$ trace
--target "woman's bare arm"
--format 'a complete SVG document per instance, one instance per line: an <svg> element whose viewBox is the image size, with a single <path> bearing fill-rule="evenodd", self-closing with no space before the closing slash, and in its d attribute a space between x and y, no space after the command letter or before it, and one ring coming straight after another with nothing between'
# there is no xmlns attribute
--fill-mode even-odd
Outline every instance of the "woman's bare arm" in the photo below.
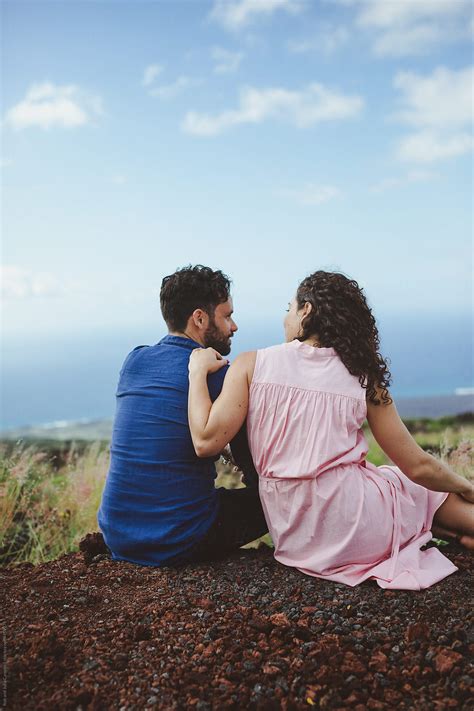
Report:
<svg viewBox="0 0 474 711"><path fill-rule="evenodd" d="M222 391L215 403L211 403L207 386L207 374L219 368L218 357L213 349L194 349L189 362L189 377L190 383L188 405L188 416L191 434L196 453L200 457L206 457L218 454L239 431L247 416L250 384L255 364L256 352L250 352L239 355L229 369L226 375Z"/></svg>
<svg viewBox="0 0 474 711"><path fill-rule="evenodd" d="M400 418L394 403L386 405L381 402L378 406L367 400L367 417L370 428L377 442L392 462L402 470L404 474L416 483L434 491L452 492L465 496L468 500L472 500L474 486L469 481L453 472L446 464L424 451L415 441Z"/></svg>

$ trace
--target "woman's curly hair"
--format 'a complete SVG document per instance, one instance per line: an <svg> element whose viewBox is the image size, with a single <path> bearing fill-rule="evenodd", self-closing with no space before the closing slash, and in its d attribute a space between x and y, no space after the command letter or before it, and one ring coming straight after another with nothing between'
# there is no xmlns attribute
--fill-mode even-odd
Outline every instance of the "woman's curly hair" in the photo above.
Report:
<svg viewBox="0 0 474 711"><path fill-rule="evenodd" d="M312 336L317 336L320 347L333 347L351 374L358 377L360 383L367 391L367 398L376 405L380 404L377 394L377 387L381 388L381 397L384 405L392 402L387 389L391 381L391 375L386 361L379 352L380 340L375 319L363 293L356 281L336 272L316 271L301 282L297 290L296 297L297 306L299 311L307 301L312 305L312 310L302 321L300 334L298 340L303 341Z"/></svg>

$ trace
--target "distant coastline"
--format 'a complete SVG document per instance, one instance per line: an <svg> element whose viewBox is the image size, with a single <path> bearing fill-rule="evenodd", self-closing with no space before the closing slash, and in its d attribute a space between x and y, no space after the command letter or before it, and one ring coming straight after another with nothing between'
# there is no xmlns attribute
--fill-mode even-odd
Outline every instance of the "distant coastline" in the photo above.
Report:
<svg viewBox="0 0 474 711"><path fill-rule="evenodd" d="M441 417L458 415L474 411L474 388L459 388L454 395L447 395L423 397L401 397L396 399L397 410L402 418L431 418L436 419Z"/></svg>
<svg viewBox="0 0 474 711"><path fill-rule="evenodd" d="M0 431L0 438L9 440L25 438L30 439L44 439L69 440L73 439L96 440L109 440L112 432L112 417L108 418L83 418L75 420L59 420L38 425L27 425L19 427L4 429ZM472 388L463 388L465 392L456 394L449 395L418 397L401 397L396 399L397 410L403 419L414 419L418 418L437 419L444 417L455 416L474 412L474 392Z"/></svg>

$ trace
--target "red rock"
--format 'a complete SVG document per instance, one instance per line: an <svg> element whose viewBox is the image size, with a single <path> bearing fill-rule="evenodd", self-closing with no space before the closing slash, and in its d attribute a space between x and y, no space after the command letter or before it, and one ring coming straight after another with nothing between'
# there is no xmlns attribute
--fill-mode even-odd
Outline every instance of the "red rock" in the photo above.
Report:
<svg viewBox="0 0 474 711"><path fill-rule="evenodd" d="M359 700L359 695L354 692L352 692L345 700L346 704L351 704L351 705L355 703Z"/></svg>
<svg viewBox="0 0 474 711"><path fill-rule="evenodd" d="M249 622L249 626L257 630L264 632L269 632L272 626L270 621L267 617L260 615L254 614Z"/></svg>
<svg viewBox="0 0 474 711"><path fill-rule="evenodd" d="M284 613L276 613L272 615L271 614L270 619L271 623L276 627L287 628L291 625L287 617Z"/></svg>
<svg viewBox="0 0 474 711"><path fill-rule="evenodd" d="M387 705L383 702L376 699L370 698L366 703L366 707L370 709L373 709L377 711L380 711L387 708Z"/></svg>
<svg viewBox="0 0 474 711"><path fill-rule="evenodd" d="M344 660L341 666L341 672L344 674L363 674L366 670L365 666L361 662L357 655L351 651L347 651L344 656Z"/></svg>
<svg viewBox="0 0 474 711"><path fill-rule="evenodd" d="M436 711L445 711L446 708L454 708L460 705L457 700L448 698L444 698L440 700L435 700L433 703L433 709Z"/></svg>
<svg viewBox="0 0 474 711"><path fill-rule="evenodd" d="M434 658L435 668L440 674L448 674L453 668L453 667L463 659L462 655L452 650L446 648L441 650Z"/></svg>
<svg viewBox="0 0 474 711"><path fill-rule="evenodd" d="M195 602L196 606L204 609L210 609L216 606L214 604L211 599L205 598L201 598L203 599L199 599Z"/></svg>
<svg viewBox="0 0 474 711"><path fill-rule="evenodd" d="M264 665L262 670L264 674L271 676L274 676L280 673L281 671L279 667L269 664L265 664L267 665Z"/></svg>
<svg viewBox="0 0 474 711"><path fill-rule="evenodd" d="M324 681L328 676L328 674L330 670L328 666L326 665L322 665L314 672L315 676L318 681Z"/></svg>
<svg viewBox="0 0 474 711"><path fill-rule="evenodd" d="M418 622L408 626L406 630L405 636L407 641L410 642L417 640L427 639L429 636L429 628L427 624L422 622Z"/></svg>
<svg viewBox="0 0 474 711"><path fill-rule="evenodd" d="M128 563L107 560L79 567L80 555L75 553L36 567L3 568L1 585L6 591L4 609L8 656L7 707L29 709L33 702L38 711L82 707L92 711L108 708L152 708L146 701L153 696L154 711L200 707L200 702L212 709L254 709L258 711L307 711L311 708L394 711L399 708L441 711L467 708L469 702L468 645L464 631L466 602L470 593L470 576L474 557L465 555L466 574L461 572L424 591L413 594L397 591L390 595L381 594L374 582L352 588L314 579L274 562L271 551L244 551L221 561L176 569L148 570ZM430 629L462 643L450 650L430 642ZM327 626L327 617L334 612L343 617L346 634L330 633L339 622ZM151 640L134 639L140 625L151 631ZM38 594L32 583L41 579L54 582ZM389 688L376 677L385 666ZM421 644L403 648L405 635ZM297 638L302 629L308 631L308 641ZM348 607L364 616L347 617ZM400 645L400 651L392 662L392 647ZM353 673L357 678L345 687L345 678ZM68 625L56 622L59 616L69 618ZM449 545L442 552L453 560ZM92 601L86 605L81 600L83 596Z"/></svg>
<svg viewBox="0 0 474 711"><path fill-rule="evenodd" d="M386 689L384 693L384 697L386 701L390 704L395 707L402 698L402 694L399 692L395 690L390 689Z"/></svg>
<svg viewBox="0 0 474 711"><path fill-rule="evenodd" d="M369 668L378 672L387 672L387 661L388 661L387 657L384 653L380 651L376 651L372 656L369 662Z"/></svg>
<svg viewBox="0 0 474 711"><path fill-rule="evenodd" d="M420 674L420 667L419 665L415 665L408 671L408 675L412 678L418 678Z"/></svg>

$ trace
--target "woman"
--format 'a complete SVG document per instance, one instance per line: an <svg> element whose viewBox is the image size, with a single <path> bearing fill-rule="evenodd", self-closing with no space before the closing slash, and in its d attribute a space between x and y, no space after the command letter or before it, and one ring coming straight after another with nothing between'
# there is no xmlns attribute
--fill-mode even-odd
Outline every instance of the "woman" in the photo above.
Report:
<svg viewBox="0 0 474 711"><path fill-rule="evenodd" d="M305 573L354 586L367 579L375 579L381 588L420 590L430 586L458 569L436 548L419 549L431 539L433 523L437 535L452 535L468 548L474 547L474 485L419 448L401 421L387 389L391 373L379 352L379 338L374 317L358 284L341 274L318 271L302 281L284 319L286 343L239 356L228 371L221 395L211 407L206 381L207 375L227 363L214 349L196 349L190 359L189 424L198 457L218 454L239 429L246 417L250 446L259 478L259 493L275 548L275 559ZM377 442L396 466L376 467L365 460L368 448L361 428L366 418Z"/></svg>

